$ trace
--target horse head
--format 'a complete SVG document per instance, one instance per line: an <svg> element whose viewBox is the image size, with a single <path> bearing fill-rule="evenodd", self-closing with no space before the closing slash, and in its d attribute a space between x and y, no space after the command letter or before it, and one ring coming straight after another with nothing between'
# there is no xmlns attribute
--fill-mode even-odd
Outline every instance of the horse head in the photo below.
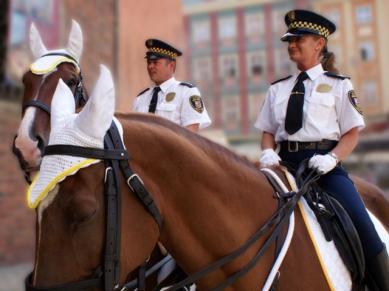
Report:
<svg viewBox="0 0 389 291"><path fill-rule="evenodd" d="M50 155L43 157L40 171L27 191L29 207L37 209L36 255L34 271L29 278L29 290L38 290L52 286L92 278L92 282L105 269L101 262L104 257L106 214L104 195L104 164L100 160L67 156ZM60 79L54 93L51 108L50 132L48 145L73 145L98 149L104 149L104 137L113 120L114 106L114 88L111 73L102 65L100 76L87 103L80 112L76 113L76 106L73 94L68 86ZM139 257L131 268L124 268L124 270L132 270L147 258L156 242L156 235L155 240L147 243L151 246L142 254L138 252L127 262ZM126 208L130 216L137 216L140 211L144 211L140 205L135 200L125 205L134 205ZM139 233L155 231L152 227L148 227L143 231L133 233L131 248L135 247ZM122 281L128 273L124 271ZM67 290L69 284L62 290ZM84 171L77 171L87 167Z"/></svg>
<svg viewBox="0 0 389 291"><path fill-rule="evenodd" d="M74 94L77 108L82 107L85 103L87 99L86 91L84 88L79 63L83 45L83 38L81 29L78 23L73 20L67 47L62 49L52 50L48 50L45 46L39 33L34 24L31 25L30 32L30 46L35 62L30 65L30 69L23 75L24 92L22 106L22 119L16 136L14 140L13 150L19 161L22 169L25 173L26 179L29 180L30 173L34 172L38 170L41 162L43 148L47 145L50 131L50 104L59 79L64 81Z"/></svg>

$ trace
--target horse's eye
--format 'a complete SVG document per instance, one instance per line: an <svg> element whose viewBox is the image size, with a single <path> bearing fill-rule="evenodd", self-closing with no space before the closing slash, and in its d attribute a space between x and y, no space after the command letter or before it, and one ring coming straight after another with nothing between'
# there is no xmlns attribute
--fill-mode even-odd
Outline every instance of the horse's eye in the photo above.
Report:
<svg viewBox="0 0 389 291"><path fill-rule="evenodd" d="M66 82L66 83L70 88L76 85L77 84L77 80L74 78L71 79Z"/></svg>
<svg viewBox="0 0 389 291"><path fill-rule="evenodd" d="M70 223L75 226L80 226L80 224L86 223L93 219L97 211L97 207L96 202L94 199L86 199L82 197L76 196L72 199L71 199L67 209L68 211L67 213L69 220Z"/></svg>

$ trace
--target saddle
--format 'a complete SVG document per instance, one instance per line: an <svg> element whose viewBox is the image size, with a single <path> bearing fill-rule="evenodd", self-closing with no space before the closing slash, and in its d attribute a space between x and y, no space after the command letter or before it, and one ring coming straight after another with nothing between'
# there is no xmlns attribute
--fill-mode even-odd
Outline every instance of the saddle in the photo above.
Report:
<svg viewBox="0 0 389 291"><path fill-rule="evenodd" d="M313 211L321 227L327 241L333 241L344 263L350 274L353 286L353 290L364 290L365 259L360 239L353 223L346 211L339 202L323 189L315 182L310 184L308 190L304 196L308 204ZM302 178L296 175L297 180Z"/></svg>

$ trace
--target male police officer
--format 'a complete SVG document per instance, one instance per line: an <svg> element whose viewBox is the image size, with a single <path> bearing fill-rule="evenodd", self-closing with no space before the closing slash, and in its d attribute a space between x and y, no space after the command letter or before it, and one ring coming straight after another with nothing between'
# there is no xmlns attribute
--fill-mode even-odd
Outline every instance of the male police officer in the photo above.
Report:
<svg viewBox="0 0 389 291"><path fill-rule="evenodd" d="M150 78L154 85L141 92L137 97L134 104L135 111L153 113L168 119L195 132L210 125L211 121L205 107L199 91L194 85L184 82L179 82L174 78L174 74L176 66L176 57L181 56L181 52L168 44L162 41L155 39L148 39L145 44L148 50L145 57L147 60L147 70Z"/></svg>

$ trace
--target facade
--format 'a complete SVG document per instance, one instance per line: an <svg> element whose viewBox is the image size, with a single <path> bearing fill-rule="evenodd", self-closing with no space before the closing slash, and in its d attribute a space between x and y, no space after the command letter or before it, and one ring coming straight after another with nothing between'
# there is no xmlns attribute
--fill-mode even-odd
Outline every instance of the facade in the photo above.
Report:
<svg viewBox="0 0 389 291"><path fill-rule="evenodd" d="M388 37L384 31L387 21L383 11L388 11L388 3L384 0L317 0L293 1L271 0L222 1L184 0L185 24L189 47L187 74L201 89L214 122L213 127L224 129L230 141L257 139L258 133L253 127L256 116L269 84L273 81L290 74L294 68L287 56L286 45L280 41L280 36L285 32L284 13L293 8L312 9L327 16L337 24L339 30L330 38L329 49L337 55L337 65L342 73L351 77L368 121L380 118L386 120L389 112L389 85L383 82L383 76L387 75L389 57L384 53L388 45Z"/></svg>

